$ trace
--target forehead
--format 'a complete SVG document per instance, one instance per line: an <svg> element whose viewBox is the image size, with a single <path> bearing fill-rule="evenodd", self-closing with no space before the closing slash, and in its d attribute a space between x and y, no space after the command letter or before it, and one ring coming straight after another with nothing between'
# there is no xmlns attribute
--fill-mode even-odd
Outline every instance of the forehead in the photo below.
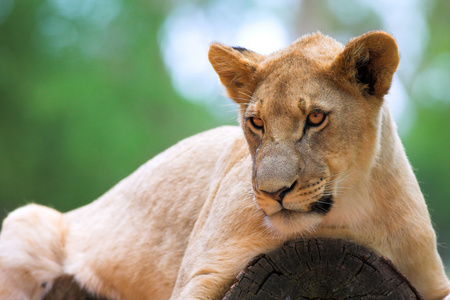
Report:
<svg viewBox="0 0 450 300"><path fill-rule="evenodd" d="M306 114L314 110L322 110L327 111L331 110L335 104L333 91L327 78L318 74L308 73L301 69L291 67L277 70L271 73L261 81L254 94L253 101L259 110L266 109L281 114L295 111L299 111Z"/></svg>
<svg viewBox="0 0 450 300"><path fill-rule="evenodd" d="M318 33L300 39L288 47L269 56L265 61L260 64L259 73L260 82L254 92L254 101L259 102L258 107L269 107L279 111L290 110L295 106L298 110L310 110L316 108L313 106L320 106L324 109L333 104L329 101L331 90L328 76L331 65L335 57L343 49L343 45L332 39Z"/></svg>
<svg viewBox="0 0 450 300"><path fill-rule="evenodd" d="M275 102L270 105L286 106L289 105L299 105L299 107L305 109L314 104L323 105L327 105L327 99L330 93L328 76L331 65L337 54L342 51L343 45L336 41L319 33L301 38L288 47L269 56L265 61L260 64L259 74L260 81L255 91L255 98L260 99L266 102ZM264 102L264 106L268 104Z"/></svg>

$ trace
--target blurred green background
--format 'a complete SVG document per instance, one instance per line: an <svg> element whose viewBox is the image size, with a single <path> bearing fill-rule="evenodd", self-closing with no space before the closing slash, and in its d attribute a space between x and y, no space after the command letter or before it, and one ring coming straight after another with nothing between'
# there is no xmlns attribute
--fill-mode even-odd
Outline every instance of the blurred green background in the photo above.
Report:
<svg viewBox="0 0 450 300"><path fill-rule="evenodd" d="M245 1L231 0L189 1L59 0L0 0L0 219L17 207L33 201L65 211L89 203L154 155L183 138L219 125L236 123L231 102L225 98L206 56L209 42L216 40L266 53L285 46L302 34L319 30L345 43L349 38L374 29L383 29L396 36L401 54L401 63L388 100L394 112L405 147L424 192L439 236L440 249L446 265L450 266L450 164L450 1L352 1L346 0L312 1L283 0Z"/></svg>

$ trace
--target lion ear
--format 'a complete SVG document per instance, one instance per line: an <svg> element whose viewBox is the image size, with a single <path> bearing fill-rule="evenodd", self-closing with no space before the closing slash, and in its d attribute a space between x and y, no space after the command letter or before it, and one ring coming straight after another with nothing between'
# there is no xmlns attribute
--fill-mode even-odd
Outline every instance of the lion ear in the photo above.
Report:
<svg viewBox="0 0 450 300"><path fill-rule="evenodd" d="M397 45L393 37L385 32L377 31L367 33L352 40L347 43L344 49L335 59L332 68L339 73L334 75L359 85L364 95L372 95L381 98L388 93L392 80L393 75L399 63L399 55Z"/></svg>
<svg viewBox="0 0 450 300"><path fill-rule="evenodd" d="M263 56L244 48L236 47L229 47L219 43L214 43L210 45L208 57L222 84L225 86L229 96L238 104L245 104L249 102L252 94L253 94L257 81L255 74L258 67L258 63L263 59Z"/></svg>

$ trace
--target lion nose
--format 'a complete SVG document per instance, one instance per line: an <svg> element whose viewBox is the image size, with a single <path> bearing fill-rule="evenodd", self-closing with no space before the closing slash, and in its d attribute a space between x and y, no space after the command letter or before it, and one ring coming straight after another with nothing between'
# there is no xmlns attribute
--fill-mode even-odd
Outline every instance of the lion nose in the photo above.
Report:
<svg viewBox="0 0 450 300"><path fill-rule="evenodd" d="M271 198L275 200L281 204L286 194L288 194L293 188L295 184L295 182L289 187L284 187L279 190L275 192L270 192L262 190L260 191L262 192Z"/></svg>

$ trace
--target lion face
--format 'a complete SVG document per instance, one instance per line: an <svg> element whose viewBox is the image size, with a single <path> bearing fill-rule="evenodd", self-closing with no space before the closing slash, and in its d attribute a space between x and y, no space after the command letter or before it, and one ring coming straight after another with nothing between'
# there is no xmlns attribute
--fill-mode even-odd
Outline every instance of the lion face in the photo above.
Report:
<svg viewBox="0 0 450 300"><path fill-rule="evenodd" d="M255 200L271 225L285 233L296 233L301 228L312 228L328 214L333 212L333 205L342 205L339 192L344 188L351 188L352 182L363 176L369 171L376 153L377 138L380 125L380 111L383 96L387 93L394 72L398 63L398 54L394 39L385 33L373 32L349 42L345 48L337 42L320 34L304 37L285 49L266 57L242 48L231 48L218 44L211 45L209 58L231 98L240 105L241 124L253 159L252 177Z"/></svg>

